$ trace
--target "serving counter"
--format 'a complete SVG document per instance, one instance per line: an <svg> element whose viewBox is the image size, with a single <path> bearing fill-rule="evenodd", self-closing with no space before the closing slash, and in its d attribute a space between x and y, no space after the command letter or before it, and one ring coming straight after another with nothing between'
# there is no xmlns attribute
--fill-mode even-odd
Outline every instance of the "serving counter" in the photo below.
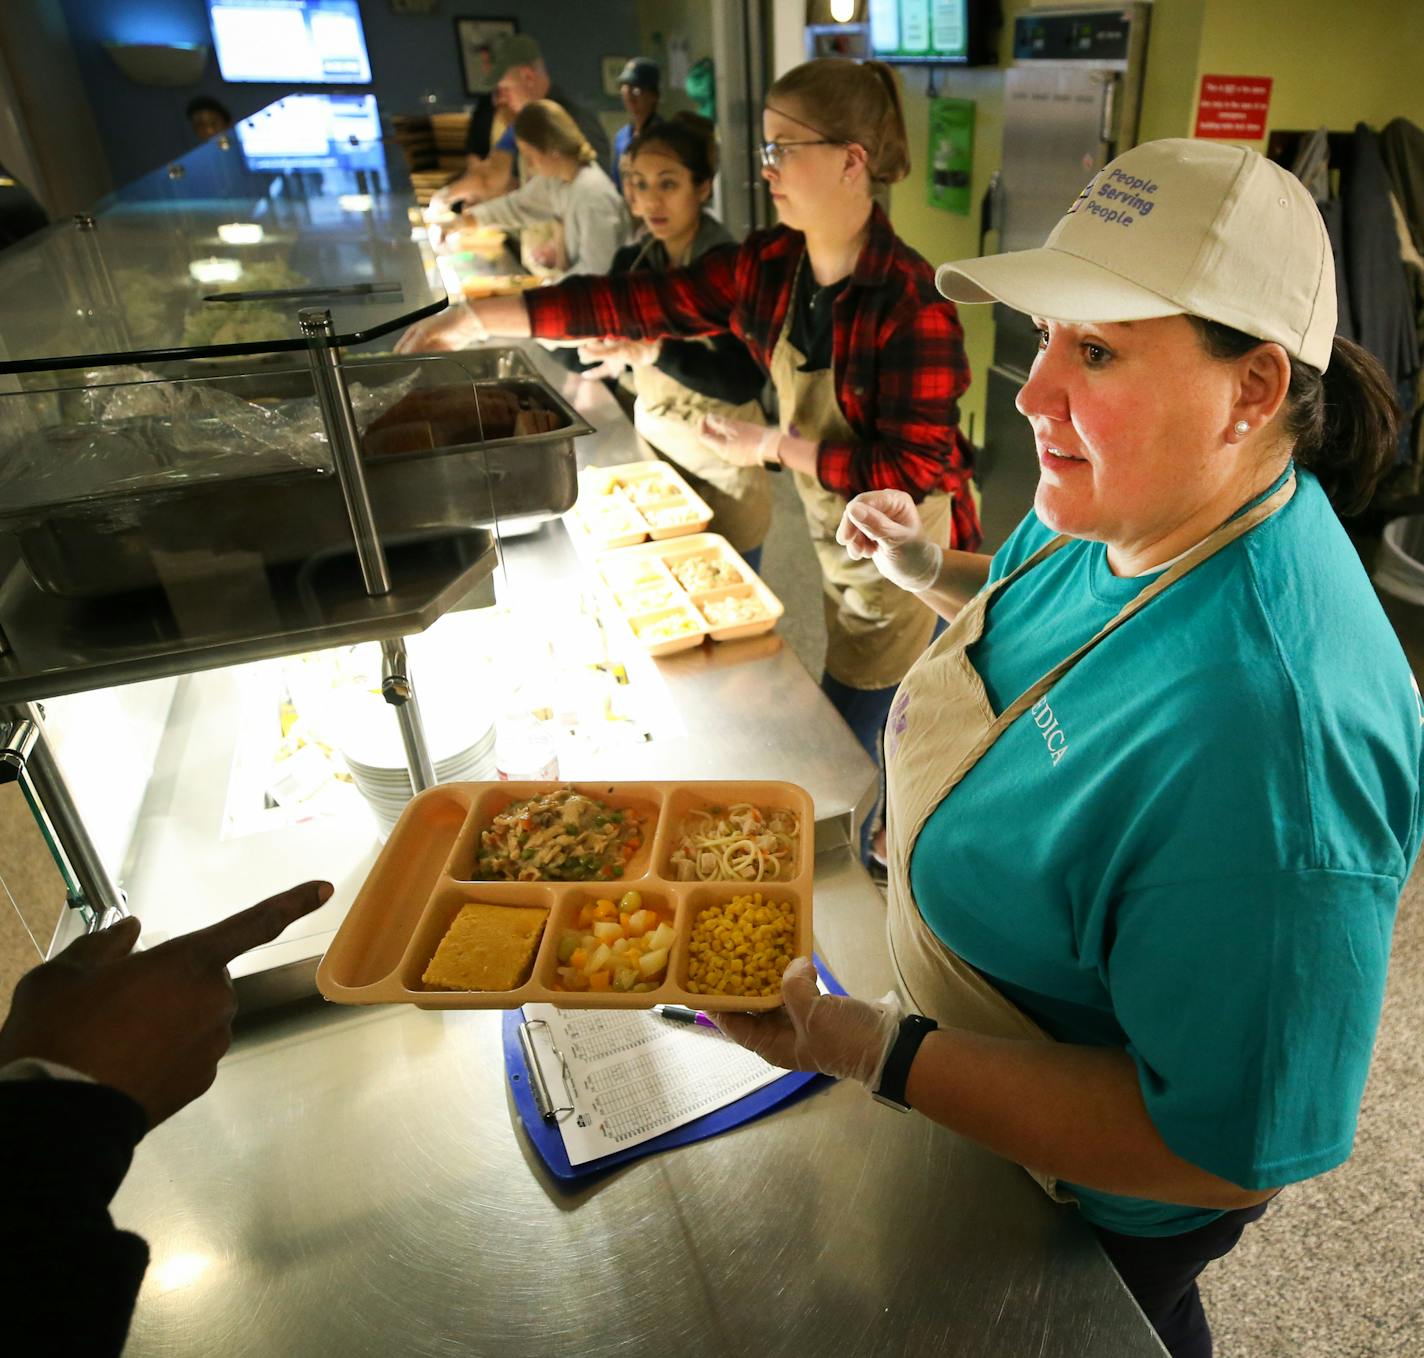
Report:
<svg viewBox="0 0 1424 1358"><path fill-rule="evenodd" d="M1052 1206L1023 1172L919 1117L879 1107L857 1086L836 1084L726 1135L640 1160L570 1189L552 1178L524 1135L505 1079L499 1013L422 1011L402 1006L351 1011L306 1001L245 1019L212 1091L148 1137L113 1207L116 1220L148 1238L153 1256L126 1351L133 1357L174 1353L539 1356L639 1354L953 1354L958 1357L1157 1358L1164 1352L1090 1235L1070 1210ZM684 737L634 747L613 767L563 768L565 777L787 778L808 787L817 805L816 947L851 993L880 994L890 987L882 900L849 847L872 790L873 768L794 655L776 637L695 650L657 663L658 676L687 723ZM517 608L577 581L583 568L561 524L503 544L502 598ZM636 456L631 428L603 388L563 375L531 345L538 366L598 432L578 442L580 462L609 464ZM304 871L330 871L314 846Z"/></svg>

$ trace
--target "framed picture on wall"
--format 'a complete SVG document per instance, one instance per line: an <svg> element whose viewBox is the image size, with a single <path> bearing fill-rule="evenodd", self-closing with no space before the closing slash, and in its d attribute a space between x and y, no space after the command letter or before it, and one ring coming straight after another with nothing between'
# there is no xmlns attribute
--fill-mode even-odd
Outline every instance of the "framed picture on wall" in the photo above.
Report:
<svg viewBox="0 0 1424 1358"><path fill-rule="evenodd" d="M476 95L490 92L496 83L493 74L493 50L500 40L518 31L518 22L512 18L455 18L454 23L466 94Z"/></svg>
<svg viewBox="0 0 1424 1358"><path fill-rule="evenodd" d="M617 99L620 93L619 76L629 60L627 56L614 55L601 57L601 73L603 94Z"/></svg>

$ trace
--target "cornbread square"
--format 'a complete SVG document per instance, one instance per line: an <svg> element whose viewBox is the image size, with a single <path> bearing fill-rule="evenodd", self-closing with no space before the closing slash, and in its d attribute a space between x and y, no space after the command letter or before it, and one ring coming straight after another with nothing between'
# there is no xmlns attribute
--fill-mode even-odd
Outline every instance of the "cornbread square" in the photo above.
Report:
<svg viewBox="0 0 1424 1358"><path fill-rule="evenodd" d="M460 909L443 937L421 980L425 988L436 990L502 991L515 989L527 979L548 915L547 908L466 904Z"/></svg>

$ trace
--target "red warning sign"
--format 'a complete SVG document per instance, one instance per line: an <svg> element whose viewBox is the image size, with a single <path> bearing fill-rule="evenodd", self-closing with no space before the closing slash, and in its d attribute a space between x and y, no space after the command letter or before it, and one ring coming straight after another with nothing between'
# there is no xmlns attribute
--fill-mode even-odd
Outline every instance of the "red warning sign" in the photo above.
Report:
<svg viewBox="0 0 1424 1358"><path fill-rule="evenodd" d="M1202 75L1194 136L1201 138L1247 141L1265 138L1268 107L1273 80L1269 77Z"/></svg>

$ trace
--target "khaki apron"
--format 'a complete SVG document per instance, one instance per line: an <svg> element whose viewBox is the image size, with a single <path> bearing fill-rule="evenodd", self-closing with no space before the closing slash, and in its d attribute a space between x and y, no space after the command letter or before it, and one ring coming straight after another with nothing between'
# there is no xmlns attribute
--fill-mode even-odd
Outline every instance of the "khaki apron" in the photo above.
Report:
<svg viewBox="0 0 1424 1358"><path fill-rule="evenodd" d="M635 428L653 451L686 474L691 484L713 510L711 529L725 537L737 551L747 551L763 544L772 516L772 500L767 471L762 467L734 467L702 444L697 430L705 414L760 424L765 414L757 401L733 404L692 391L654 365L635 365L630 372L636 397L633 413ZM629 268L639 269L654 241L647 241Z"/></svg>
<svg viewBox="0 0 1424 1358"><path fill-rule="evenodd" d="M825 669L836 680L857 690L877 690L899 683L928 644L938 616L917 597L888 582L869 559L852 560L835 535L848 500L824 488L813 474L792 472L823 577L823 604L828 635ZM789 312L771 357L770 374L779 399L782 431L815 441L861 441L841 412L835 392L834 366L813 373L801 370L806 357L789 341L791 322ZM949 543L952 495L940 492L926 497L918 507L927 538L946 547ZM804 257L791 286L793 299Z"/></svg>
<svg viewBox="0 0 1424 1358"><path fill-rule="evenodd" d="M1265 500L1219 528L1133 598L1095 636L1048 672L998 715L993 713L982 681L965 654L982 635L987 607L996 593L1072 541L1064 535L1052 540L1013 572L980 592L912 668L896 694L885 732L889 871L887 933L890 957L901 990L911 1007L945 1024L985 1035L1022 1039L1053 1040L1033 1020L938 939L925 922L910 890L909 871L911 852L928 818L1011 724L1038 701L1092 648L1191 570L1282 508L1295 492L1294 474ZM1057 1201L1074 1201L1058 1190L1056 1178L1027 1170Z"/></svg>
<svg viewBox="0 0 1424 1358"><path fill-rule="evenodd" d="M697 429L705 414L714 413L724 418L761 424L766 416L756 401L735 405L694 392L651 364L632 369L636 395L633 418L636 430L658 454L679 468L715 513L710 530L721 534L740 552L762 545L772 518L772 501L768 473L763 467L735 467L702 444Z"/></svg>

